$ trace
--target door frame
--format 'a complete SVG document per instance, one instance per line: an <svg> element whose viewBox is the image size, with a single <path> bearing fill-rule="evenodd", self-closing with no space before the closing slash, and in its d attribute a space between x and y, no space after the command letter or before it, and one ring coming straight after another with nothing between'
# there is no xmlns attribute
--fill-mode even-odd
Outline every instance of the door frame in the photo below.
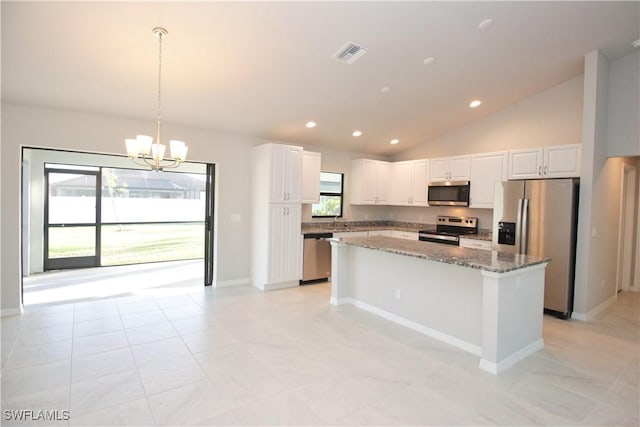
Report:
<svg viewBox="0 0 640 427"><path fill-rule="evenodd" d="M93 170L54 168L47 168L45 162L44 169L44 190L45 194L44 203L44 217L43 244L44 242L43 270L45 271L64 269L85 268L96 267L100 266L100 252L101 244L100 240L101 204L101 169ZM60 227L56 225L49 224L49 199L50 195L49 182L49 173L57 173L79 175L88 175L95 176L96 183L95 194L95 223L73 223L63 224L62 227L85 227L93 225L95 229L95 239L94 256L59 258L49 259L49 229Z"/></svg>
<svg viewBox="0 0 640 427"><path fill-rule="evenodd" d="M638 204L637 177L637 168L627 163L623 163L621 172L620 183L620 191L619 224L616 281L616 295L620 290L629 291L633 286L634 263L633 256L634 246L637 246L636 242L638 231L636 229L636 216L635 209Z"/></svg>
<svg viewBox="0 0 640 427"><path fill-rule="evenodd" d="M206 163L205 215L204 266L204 286L212 286L215 280L215 203L216 185L215 176L215 164Z"/></svg>

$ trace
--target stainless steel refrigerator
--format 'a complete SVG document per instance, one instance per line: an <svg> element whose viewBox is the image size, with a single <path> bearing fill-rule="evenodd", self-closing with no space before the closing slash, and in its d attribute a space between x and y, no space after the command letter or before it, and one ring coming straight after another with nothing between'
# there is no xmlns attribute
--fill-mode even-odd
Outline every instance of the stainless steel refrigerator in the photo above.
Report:
<svg viewBox="0 0 640 427"><path fill-rule="evenodd" d="M548 257L552 259L546 267L544 305L545 312L566 319L570 317L573 307L577 221L579 186L579 179L545 179L543 180L525 180L496 183L493 225L493 242L500 251Z"/></svg>

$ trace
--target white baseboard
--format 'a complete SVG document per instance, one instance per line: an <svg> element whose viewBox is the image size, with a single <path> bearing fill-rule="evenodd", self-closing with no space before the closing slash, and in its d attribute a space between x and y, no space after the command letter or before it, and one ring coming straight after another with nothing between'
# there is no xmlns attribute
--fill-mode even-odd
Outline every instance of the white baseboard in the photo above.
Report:
<svg viewBox="0 0 640 427"><path fill-rule="evenodd" d="M352 303L352 299L349 297L339 298L331 297L330 300L330 304L333 305L343 305L347 304Z"/></svg>
<svg viewBox="0 0 640 427"><path fill-rule="evenodd" d="M218 288L236 286L250 285L250 279L248 278L243 278L241 279L237 279L220 281L216 281L215 283L215 287Z"/></svg>
<svg viewBox="0 0 640 427"><path fill-rule="evenodd" d="M10 316L19 315L23 314L24 310L22 305L19 305L21 306L17 308L3 309L0 310L0 317L5 317Z"/></svg>
<svg viewBox="0 0 640 427"><path fill-rule="evenodd" d="M542 338L528 345L527 346L497 363L489 361L485 359L481 359L479 363L479 368L492 374L496 375L506 370L521 360L536 352L544 347L544 342Z"/></svg>
<svg viewBox="0 0 640 427"><path fill-rule="evenodd" d="M607 308L607 307L615 302L617 298L617 295L614 295L585 314L577 312L573 312L571 318L582 321L588 321Z"/></svg>
<svg viewBox="0 0 640 427"><path fill-rule="evenodd" d="M349 302L357 307L370 312L393 322L401 325L458 348L475 355L480 356L482 351L481 347L467 342L412 321L396 315L376 307L355 299L349 298ZM344 300L340 298L337 302Z"/></svg>
<svg viewBox="0 0 640 427"><path fill-rule="evenodd" d="M295 280L297 281L282 282L278 283L266 284L264 286L263 291L269 291L295 287L299 286L299 281Z"/></svg>

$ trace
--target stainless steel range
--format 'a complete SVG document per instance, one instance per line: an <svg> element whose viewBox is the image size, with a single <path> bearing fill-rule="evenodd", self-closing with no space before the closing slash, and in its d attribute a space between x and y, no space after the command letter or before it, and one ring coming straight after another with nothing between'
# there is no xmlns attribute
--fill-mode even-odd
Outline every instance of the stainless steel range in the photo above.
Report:
<svg viewBox="0 0 640 427"><path fill-rule="evenodd" d="M419 231L419 240L453 245L459 246L459 235L477 234L478 230L477 223L477 218L469 217L437 216L436 231L426 230Z"/></svg>

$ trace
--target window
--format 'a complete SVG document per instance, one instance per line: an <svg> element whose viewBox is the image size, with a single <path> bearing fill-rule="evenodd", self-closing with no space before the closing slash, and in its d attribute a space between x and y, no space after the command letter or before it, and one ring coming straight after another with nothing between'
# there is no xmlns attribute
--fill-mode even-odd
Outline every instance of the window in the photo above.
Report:
<svg viewBox="0 0 640 427"><path fill-rule="evenodd" d="M343 174L339 173L321 172L320 177L320 198L319 203L312 205L312 217L342 217L343 193Z"/></svg>

